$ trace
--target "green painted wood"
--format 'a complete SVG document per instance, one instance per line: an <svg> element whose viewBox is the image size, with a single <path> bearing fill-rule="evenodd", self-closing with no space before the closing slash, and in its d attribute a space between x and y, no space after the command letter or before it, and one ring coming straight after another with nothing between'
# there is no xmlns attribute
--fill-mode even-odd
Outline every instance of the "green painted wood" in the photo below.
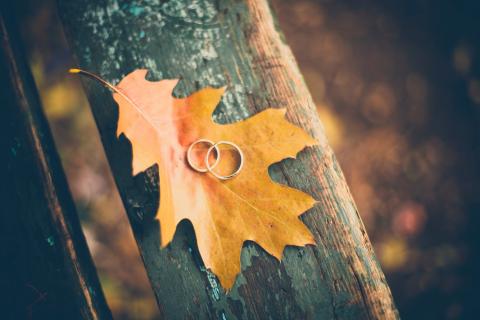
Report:
<svg viewBox="0 0 480 320"><path fill-rule="evenodd" d="M224 124L248 117L268 107L288 107L287 117L319 140L319 146L302 151L296 160L290 159L272 166L270 172L273 179L311 194L319 201L317 206L301 217L316 237L317 245L303 248L287 247L280 263L254 243L247 241L241 254L242 271L229 294L220 287L216 277L203 267L195 242L195 236L190 223L186 222L179 226L173 243L163 250L159 249L159 224L154 217L158 203L158 171L154 166L145 173L132 178L131 161L131 146L125 137L115 138L118 111L110 93L96 83L86 80L84 84L116 182L125 206L162 314L169 319L210 318L231 319L394 319L398 317L391 295L341 171L327 142L313 102L289 49L278 30L268 4L262 0L180 0L160 1L80 0L74 1L58 0L60 13L69 42L81 68L100 74L110 82L116 83L125 75L137 68L150 69L149 79L182 78L173 94L183 97L205 86L228 86L227 91L215 113L214 120Z"/></svg>
<svg viewBox="0 0 480 320"><path fill-rule="evenodd" d="M75 209L46 120L42 112L37 92L20 44L20 37L13 24L14 14L1 2L0 7L0 145L0 204L0 289L1 319L112 319L104 298L80 225Z"/></svg>

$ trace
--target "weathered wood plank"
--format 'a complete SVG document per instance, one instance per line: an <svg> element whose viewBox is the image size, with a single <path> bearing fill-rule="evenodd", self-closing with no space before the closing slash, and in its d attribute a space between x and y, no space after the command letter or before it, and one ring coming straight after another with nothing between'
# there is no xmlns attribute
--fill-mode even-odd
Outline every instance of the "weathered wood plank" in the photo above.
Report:
<svg viewBox="0 0 480 320"><path fill-rule="evenodd" d="M35 86L19 43L19 34L14 30L12 13L3 2L0 6L0 84L1 92L0 99L1 185L0 241L1 245L0 254L1 319L111 319L110 311L106 305L92 261L88 251L75 209L46 120L42 112Z"/></svg>
<svg viewBox="0 0 480 320"><path fill-rule="evenodd" d="M84 83L103 142L162 313L168 318L308 319L317 318L365 319L372 318L393 319L398 317L391 295L341 171L327 142L313 102L291 53L278 31L267 2L262 0L134 1L100 0L92 1L83 0L75 1L59 0L59 10L73 51L77 56L80 67L97 73L114 83L136 68L149 68L151 79L183 78L175 90L176 96L185 96L205 86L229 86L215 114L215 120L221 123L231 122L250 116L267 107L288 107L288 119L309 131L321 144L301 152L296 160L286 160L270 168L273 179L312 194L320 203L302 217L316 237L317 246L302 248L288 247L280 264L254 243L246 243L242 252L242 272L231 292L227 294L219 285L215 277L204 268L196 248L194 233L189 223L181 223L172 244L164 250L159 250L159 228L154 216L158 202L158 176L156 166L134 179L131 174L131 148L127 139L114 137L118 111L110 93L96 83Z"/></svg>

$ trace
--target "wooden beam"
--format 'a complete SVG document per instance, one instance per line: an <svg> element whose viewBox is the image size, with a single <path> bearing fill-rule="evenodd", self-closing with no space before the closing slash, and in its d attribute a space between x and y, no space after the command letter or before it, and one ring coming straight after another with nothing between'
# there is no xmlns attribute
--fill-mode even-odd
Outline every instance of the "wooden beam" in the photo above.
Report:
<svg viewBox="0 0 480 320"><path fill-rule="evenodd" d="M0 85L2 92L0 99L1 185L0 242L2 247L0 251L0 280L2 308L1 319L112 319L104 298L80 225L53 140L43 113L33 79L20 44L20 37L14 26L15 16L3 3L0 7Z"/></svg>
<svg viewBox="0 0 480 320"><path fill-rule="evenodd" d="M131 223L162 313L167 318L272 319L396 319L398 315L389 290L339 166L328 144L314 104L288 46L284 42L268 3L262 0L136 1L80 0L76 1L58 0L60 13L70 44L81 68L100 74L110 82L117 83L123 76L137 68L149 68L151 79L182 78L174 93L178 96L185 96L205 86L228 86L227 91L215 113L215 121L225 123L248 117L268 107L288 107L288 119L306 130L320 141L320 146L302 151L296 160L289 159L271 167L271 175L274 180L311 193L320 203L301 218L315 235L317 246L304 248L288 247L280 264L254 243L246 243L242 252L242 272L231 292L225 293L214 276L203 266L196 247L194 233L189 223L182 223L178 229L173 243L163 250L159 250L159 226L154 216L158 205L158 174L156 166L137 177L131 177L131 144L124 138L116 139L115 131L118 112L109 92L97 84L88 81L84 83L106 152Z"/></svg>

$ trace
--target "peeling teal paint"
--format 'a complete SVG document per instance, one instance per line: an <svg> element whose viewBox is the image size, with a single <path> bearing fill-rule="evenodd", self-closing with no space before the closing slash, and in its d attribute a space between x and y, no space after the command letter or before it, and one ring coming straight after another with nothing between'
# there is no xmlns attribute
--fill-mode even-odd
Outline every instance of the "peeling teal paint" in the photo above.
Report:
<svg viewBox="0 0 480 320"><path fill-rule="evenodd" d="M145 9L143 7L135 6L131 6L128 10L131 14L137 17L142 13L143 13Z"/></svg>
<svg viewBox="0 0 480 320"><path fill-rule="evenodd" d="M221 315L222 320L227 320L227 318L224 311L223 312L222 310Z"/></svg>
<svg viewBox="0 0 480 320"><path fill-rule="evenodd" d="M212 297L216 300L218 301L220 298L220 292L219 285L214 274L208 270L207 269L207 274L208 280L212 290Z"/></svg>
<svg viewBox="0 0 480 320"><path fill-rule="evenodd" d="M88 290L89 292L92 296L96 296L96 292L94 288L92 286L88 286Z"/></svg>
<svg viewBox="0 0 480 320"><path fill-rule="evenodd" d="M49 246L54 246L55 242L54 238L53 236L49 236L46 240Z"/></svg>

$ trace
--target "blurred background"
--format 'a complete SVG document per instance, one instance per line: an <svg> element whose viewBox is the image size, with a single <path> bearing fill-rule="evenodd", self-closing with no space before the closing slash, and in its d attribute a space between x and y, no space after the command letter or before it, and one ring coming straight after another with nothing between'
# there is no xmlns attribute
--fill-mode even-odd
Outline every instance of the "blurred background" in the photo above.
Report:
<svg viewBox="0 0 480 320"><path fill-rule="evenodd" d="M388 281L401 316L405 319L475 319L480 310L476 290L480 286L479 273L480 167L480 1L408 0L386 1L352 0L345 1L273 0L279 22L295 55L316 103L330 142L336 152ZM117 319L154 319L158 317L155 300L109 169L89 107L79 83L66 74L66 70L75 64L67 46L52 0L20 0L21 23L31 65L82 222L83 227L110 307Z"/></svg>

